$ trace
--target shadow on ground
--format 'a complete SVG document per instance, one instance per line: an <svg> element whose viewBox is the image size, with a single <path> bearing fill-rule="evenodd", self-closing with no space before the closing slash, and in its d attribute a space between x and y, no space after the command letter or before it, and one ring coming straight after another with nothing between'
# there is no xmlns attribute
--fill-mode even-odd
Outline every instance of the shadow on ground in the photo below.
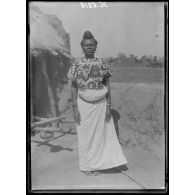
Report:
<svg viewBox="0 0 195 195"><path fill-rule="evenodd" d="M119 128L118 121L119 121L121 116L119 112L117 110L113 109L111 111L114 123L117 136L119 139Z"/></svg>
<svg viewBox="0 0 195 195"><path fill-rule="evenodd" d="M62 132L62 135L55 137L46 141L40 141L32 140L32 142L37 143L38 148L39 147L42 146L46 146L50 147L50 152L54 152L52 153L63 151L61 150L72 151L74 150L71 148L65 148L59 145L54 145L50 143L49 142L59 138L62 137L67 134L71 134L75 135L77 133L73 132L67 132L69 133L65 132Z"/></svg>
<svg viewBox="0 0 195 195"><path fill-rule="evenodd" d="M120 137L119 128L119 121L121 117L121 115L117 110L113 109L111 111L113 119L116 132L119 142L121 145L122 146L127 146L129 142L129 138L128 140L124 140Z"/></svg>
<svg viewBox="0 0 195 195"><path fill-rule="evenodd" d="M54 152L52 153L63 151L61 150L72 151L74 150L71 148L63 148L62 146L56 145L54 145L47 142L49 141L44 141L44 142L32 140L32 142L37 143L39 144L37 145L38 147L42 146L46 146L50 147L50 152Z"/></svg>
<svg viewBox="0 0 195 195"><path fill-rule="evenodd" d="M123 171L128 171L128 167L126 165L122 165L120 166L108 169L102 170L101 169L101 173L105 174L114 173L121 173Z"/></svg>

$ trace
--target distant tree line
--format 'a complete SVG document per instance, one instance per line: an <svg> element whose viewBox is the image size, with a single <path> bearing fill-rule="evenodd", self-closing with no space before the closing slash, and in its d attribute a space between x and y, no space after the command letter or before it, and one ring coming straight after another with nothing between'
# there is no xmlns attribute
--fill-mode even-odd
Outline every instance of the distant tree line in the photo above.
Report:
<svg viewBox="0 0 195 195"><path fill-rule="evenodd" d="M139 57L132 54L131 54L128 56L127 56L123 53L119 53L117 57L109 57L105 59L111 66L115 66L119 65L126 66L130 66L134 67L135 66L146 67L159 68L163 68L164 66L164 57L150 56L146 56L146 55Z"/></svg>

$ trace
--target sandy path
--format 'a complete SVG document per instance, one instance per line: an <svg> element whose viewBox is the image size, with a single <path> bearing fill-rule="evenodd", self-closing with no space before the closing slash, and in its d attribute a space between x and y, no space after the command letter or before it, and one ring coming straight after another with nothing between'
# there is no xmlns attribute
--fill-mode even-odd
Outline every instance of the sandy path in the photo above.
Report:
<svg viewBox="0 0 195 195"><path fill-rule="evenodd" d="M55 136L57 138L50 141L44 141L39 138L39 135L32 137L32 142L31 146L32 154L32 189L95 189L107 189L144 189L159 188L164 185L163 182L163 166L156 158L146 151L137 150L128 148L123 148L124 153L127 158L129 163L127 164L128 170L121 173L105 173L99 176L85 176L79 171L78 162L78 157L77 138L76 134L70 134L56 133Z"/></svg>

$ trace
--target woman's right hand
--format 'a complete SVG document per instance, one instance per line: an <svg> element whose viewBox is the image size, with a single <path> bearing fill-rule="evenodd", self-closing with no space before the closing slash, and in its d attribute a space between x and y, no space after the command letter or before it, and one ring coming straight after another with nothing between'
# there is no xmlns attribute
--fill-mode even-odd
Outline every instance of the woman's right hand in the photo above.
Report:
<svg viewBox="0 0 195 195"><path fill-rule="evenodd" d="M76 123L80 124L81 119L80 114L78 108L79 107L74 107L73 109L73 113L74 119Z"/></svg>

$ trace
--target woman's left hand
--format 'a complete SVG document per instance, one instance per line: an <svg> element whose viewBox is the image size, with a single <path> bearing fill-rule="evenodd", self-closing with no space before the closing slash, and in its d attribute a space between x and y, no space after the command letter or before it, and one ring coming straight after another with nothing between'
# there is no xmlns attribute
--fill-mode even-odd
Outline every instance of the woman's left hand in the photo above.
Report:
<svg viewBox="0 0 195 195"><path fill-rule="evenodd" d="M108 122L110 120L111 114L111 108L112 107L108 106L106 108L105 120Z"/></svg>

